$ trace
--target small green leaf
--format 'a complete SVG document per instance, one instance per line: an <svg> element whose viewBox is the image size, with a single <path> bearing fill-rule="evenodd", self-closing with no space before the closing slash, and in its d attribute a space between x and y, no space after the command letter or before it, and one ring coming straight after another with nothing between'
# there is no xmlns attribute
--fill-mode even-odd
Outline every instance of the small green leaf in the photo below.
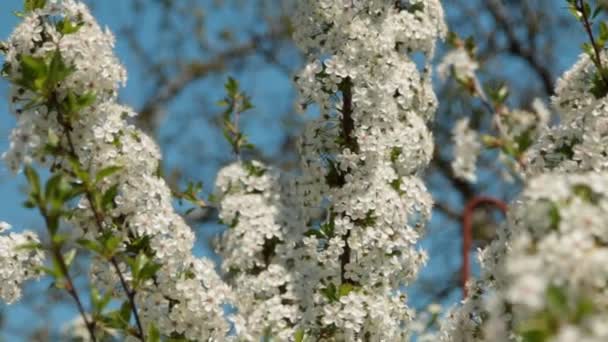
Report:
<svg viewBox="0 0 608 342"><path fill-rule="evenodd" d="M43 249L44 246L40 243L36 243L32 242L33 243L27 243L19 245L15 248L18 250L30 250L34 251Z"/></svg>
<svg viewBox="0 0 608 342"><path fill-rule="evenodd" d="M608 41L608 24L607 26L606 22L602 21L599 26L600 28L600 33L599 38L602 42L606 43L604 42ZM603 49L604 44L601 44L600 48L601 46Z"/></svg>
<svg viewBox="0 0 608 342"><path fill-rule="evenodd" d="M232 98L236 97L238 93L239 89L239 85L237 81L234 78L230 77L229 77L225 85L225 88L229 96Z"/></svg>
<svg viewBox="0 0 608 342"><path fill-rule="evenodd" d="M597 5L595 9L592 16L592 19L595 19L601 12L603 8L601 5Z"/></svg>
<svg viewBox="0 0 608 342"><path fill-rule="evenodd" d="M521 334L522 342L546 342L549 337L547 333L543 330L530 330L522 333Z"/></svg>
<svg viewBox="0 0 608 342"><path fill-rule="evenodd" d="M98 254L102 254L103 250L102 246L96 241L85 239L78 239L76 242L81 246L90 251L94 252Z"/></svg>
<svg viewBox="0 0 608 342"><path fill-rule="evenodd" d="M96 177L95 182L98 183L104 179L122 170L124 168L121 166L111 166L104 168L97 173Z"/></svg>
<svg viewBox="0 0 608 342"><path fill-rule="evenodd" d="M393 147L391 150L390 159L392 163L396 163L396 162L401 154L402 154L402 148L398 147Z"/></svg>
<svg viewBox="0 0 608 342"><path fill-rule="evenodd" d="M345 283L340 285L338 295L339 298L349 295L354 289L355 291L355 286L352 284L348 283Z"/></svg>
<svg viewBox="0 0 608 342"><path fill-rule="evenodd" d="M49 69L47 83L46 87L49 91L53 89L57 86L57 84L65 80L68 76L74 72L74 68L67 66L63 58L59 49L57 49L53 54L51 61L49 65Z"/></svg>
<svg viewBox="0 0 608 342"><path fill-rule="evenodd" d="M65 253L63 257L64 257L65 264L69 267L71 265L74 260L76 255L77 255L77 250L75 249L71 249L71 250Z"/></svg>
<svg viewBox="0 0 608 342"><path fill-rule="evenodd" d="M24 168L24 172L30 186L30 192L34 198L37 198L40 194L40 180L38 175L34 168L33 168L29 165Z"/></svg>
<svg viewBox="0 0 608 342"><path fill-rule="evenodd" d="M324 288L320 290L323 295L331 302L335 302L339 299L336 287L333 283L331 283Z"/></svg>
<svg viewBox="0 0 608 342"><path fill-rule="evenodd" d="M305 337L305 333L303 329L297 329L294 336L294 342L303 342Z"/></svg>
<svg viewBox="0 0 608 342"><path fill-rule="evenodd" d="M554 286L550 286L546 292L547 305L550 311L554 315L562 315L568 312L568 299L564 290L558 287Z"/></svg>
<svg viewBox="0 0 608 342"><path fill-rule="evenodd" d="M20 56L20 65L22 77L21 79L14 81L18 84L34 92L39 92L43 90L48 77L48 67L44 58L35 57L26 55Z"/></svg>
<svg viewBox="0 0 608 342"><path fill-rule="evenodd" d="M103 209L107 210L113 208L115 204L114 200L118 194L119 190L119 184L115 184L109 188L104 194L102 198L101 205Z"/></svg>
<svg viewBox="0 0 608 342"><path fill-rule="evenodd" d="M25 0L24 5L24 10L26 13L38 9L44 8L46 5L46 0Z"/></svg>
<svg viewBox="0 0 608 342"><path fill-rule="evenodd" d="M125 324L122 326L126 327L128 326L131 318L131 306L129 301L127 300L122 304L119 312L119 316L121 324Z"/></svg>
<svg viewBox="0 0 608 342"><path fill-rule="evenodd" d="M36 270L37 272L46 274L54 278L58 278L61 277L61 273L56 273L56 270L47 267L41 266L40 267L36 267Z"/></svg>
<svg viewBox="0 0 608 342"><path fill-rule="evenodd" d="M122 239L118 236L108 233L103 236L103 249L105 256L109 258L113 256L115 254L122 242Z"/></svg>
<svg viewBox="0 0 608 342"><path fill-rule="evenodd" d="M161 341L160 337L160 333L158 329L154 323L150 323L148 328L147 341L154 342L159 342Z"/></svg>
<svg viewBox="0 0 608 342"><path fill-rule="evenodd" d="M57 29L61 34L66 35L72 34L78 31L84 24L83 22L73 23L70 19L66 18L61 20L56 25Z"/></svg>
<svg viewBox="0 0 608 342"><path fill-rule="evenodd" d="M141 270L139 276L141 281L144 281L149 279L153 279L156 275L157 271L162 267L162 264L155 263L155 262L150 261L146 263L146 264Z"/></svg>

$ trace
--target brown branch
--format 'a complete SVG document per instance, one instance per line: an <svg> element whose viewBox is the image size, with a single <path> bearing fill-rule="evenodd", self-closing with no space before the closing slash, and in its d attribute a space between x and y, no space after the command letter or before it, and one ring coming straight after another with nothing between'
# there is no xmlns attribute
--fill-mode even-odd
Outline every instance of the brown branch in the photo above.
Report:
<svg viewBox="0 0 608 342"><path fill-rule="evenodd" d="M488 0L486 3L489 11L499 25L504 31L508 42L509 52L520 57L527 62L530 67L537 73L541 80L546 93L550 95L554 93L554 82L551 70L544 65L543 64L530 49L525 48L521 41L519 40L509 17L503 5L497 0Z"/></svg>
<svg viewBox="0 0 608 342"><path fill-rule="evenodd" d="M463 211L462 220L463 239L462 250L461 284L463 293L463 298L467 297L468 293L466 285L470 276L470 266L469 255L472 244L472 220L475 209L481 206L487 205L496 207L506 215L508 208L506 202L490 197L480 196L474 198L467 203Z"/></svg>
<svg viewBox="0 0 608 342"><path fill-rule="evenodd" d="M345 78L341 84L342 96L342 119L341 117L342 134L345 144L355 153L357 149L357 144L355 139L352 134L354 129L354 121L352 117L353 111L353 105L352 82L350 78ZM343 238L345 244L343 253L340 257L341 273L341 283L348 283L352 281L346 279L345 272L346 274L346 265L350 262L351 252L348 241L351 231L349 230ZM341 174L340 177L341 178L340 183L345 184L345 175Z"/></svg>

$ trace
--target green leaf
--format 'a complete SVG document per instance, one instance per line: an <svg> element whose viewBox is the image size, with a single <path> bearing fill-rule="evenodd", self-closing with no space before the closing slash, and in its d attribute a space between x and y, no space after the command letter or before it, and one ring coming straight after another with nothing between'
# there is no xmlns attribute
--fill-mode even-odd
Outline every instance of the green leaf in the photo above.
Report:
<svg viewBox="0 0 608 342"><path fill-rule="evenodd" d="M239 89L239 85L237 81L233 78L229 77L225 85L225 88L228 94L231 98L235 98L238 94Z"/></svg>
<svg viewBox="0 0 608 342"><path fill-rule="evenodd" d="M305 333L303 329L297 329L294 336L294 342L302 342L304 341Z"/></svg>
<svg viewBox="0 0 608 342"><path fill-rule="evenodd" d="M78 110L80 110L90 106L91 105L95 102L97 97L95 93L91 92L87 92L77 97Z"/></svg>
<svg viewBox="0 0 608 342"><path fill-rule="evenodd" d="M46 5L46 0L25 0L24 5L24 10L26 13L38 9L44 8Z"/></svg>
<svg viewBox="0 0 608 342"><path fill-rule="evenodd" d="M115 254L119 247L122 242L122 241L121 237L114 235L110 233L106 233L102 238L103 250L105 256L109 258L113 256Z"/></svg>
<svg viewBox="0 0 608 342"><path fill-rule="evenodd" d="M598 199L599 195L594 192L592 188L585 184L575 184L572 189L574 194L578 197L582 199L583 201L594 204L598 202L599 198Z"/></svg>
<svg viewBox="0 0 608 342"><path fill-rule="evenodd" d="M592 19L595 19L601 12L603 8L601 5L597 5L595 9L592 16Z"/></svg>
<svg viewBox="0 0 608 342"><path fill-rule="evenodd" d="M547 305L549 309L552 314L557 316L562 315L568 312L568 299L564 290L558 287L554 286L550 286L546 292Z"/></svg>
<svg viewBox="0 0 608 342"><path fill-rule="evenodd" d="M331 302L336 302L339 298L337 292L336 286L332 283L331 283L324 288L320 290L323 295Z"/></svg>
<svg viewBox="0 0 608 342"><path fill-rule="evenodd" d="M63 180L63 175L60 173L58 173L54 175L47 181L45 188L45 198L49 199L53 199L56 198L59 191L60 184Z"/></svg>
<svg viewBox="0 0 608 342"><path fill-rule="evenodd" d="M129 301L127 299L121 306L118 317L123 327L127 327L129 324L131 317L131 306Z"/></svg>
<svg viewBox="0 0 608 342"><path fill-rule="evenodd" d="M355 286L352 284L348 283L345 283L340 285L338 295L339 298L349 295L354 289L355 291Z"/></svg>
<svg viewBox="0 0 608 342"><path fill-rule="evenodd" d="M34 168L33 168L29 165L24 168L24 172L28 182L30 186L30 193L34 198L38 198L41 193L40 180L38 175Z"/></svg>
<svg viewBox="0 0 608 342"><path fill-rule="evenodd" d="M16 250L29 250L34 251L43 249L44 247L41 243L37 243L33 242L31 243L27 243L19 245L16 248Z"/></svg>
<svg viewBox="0 0 608 342"><path fill-rule="evenodd" d="M12 67L12 66L10 63L6 62L4 62L0 71L0 77L8 77L11 71Z"/></svg>
<svg viewBox="0 0 608 342"><path fill-rule="evenodd" d="M602 21L599 26L600 30L599 31L599 39L604 43L600 44L601 49L602 48L604 47L606 41L608 41L608 24L607 26L606 22Z"/></svg>
<svg viewBox="0 0 608 342"><path fill-rule="evenodd" d="M90 251L94 252L98 254L102 254L103 250L103 247L96 241L85 239L79 239L75 242L77 242L77 244Z"/></svg>
<svg viewBox="0 0 608 342"><path fill-rule="evenodd" d="M99 291L96 287L91 287L91 304L93 311L93 315L96 316L100 315L110 302L112 299L112 291L107 291L102 297Z"/></svg>
<svg viewBox="0 0 608 342"><path fill-rule="evenodd" d="M146 264L141 270L139 276L140 280L143 281L150 279L153 279L156 275L157 271L162 267L162 264L157 263L150 261L146 263Z"/></svg>
<svg viewBox="0 0 608 342"><path fill-rule="evenodd" d="M250 176L259 177L261 177L266 173L266 169L264 167L258 166L251 162L245 162L243 165L247 171Z"/></svg>
<svg viewBox="0 0 608 342"><path fill-rule="evenodd" d="M115 204L114 200L118 194L119 189L118 191L119 184L117 183L110 187L103 195L101 203L102 208L106 210L113 208Z"/></svg>
<svg viewBox="0 0 608 342"><path fill-rule="evenodd" d="M89 173L84 170L83 170L79 160L76 158L69 157L69 163L71 167L71 171L76 175L79 180L86 184L87 183L89 182Z"/></svg>
<svg viewBox="0 0 608 342"><path fill-rule="evenodd" d="M37 272L46 274L54 278L58 278L61 277L61 273L57 273L55 269L47 268L49 267L39 266L41 267L36 267L36 270Z"/></svg>
<svg viewBox="0 0 608 342"><path fill-rule="evenodd" d="M66 112L70 117L77 117L79 112L83 109L90 106L95 102L96 98L96 94L92 92L88 92L81 95L77 95L72 91L68 89L67 95L65 100L62 104L62 110Z"/></svg>
<svg viewBox="0 0 608 342"><path fill-rule="evenodd" d="M591 81L592 85L591 86L590 91L596 99L602 98L608 94L608 84L606 81L608 78L608 69L604 68L605 69L597 70L594 74Z"/></svg>
<svg viewBox="0 0 608 342"><path fill-rule="evenodd" d="M588 315L592 314L595 310L595 306L594 302L586 298L582 298L582 299L578 301L574 315L574 321L578 323L585 319Z"/></svg>
<svg viewBox="0 0 608 342"><path fill-rule="evenodd" d="M393 147L391 150L390 159L392 163L395 163L398 159L399 157L402 153L402 148L398 147Z"/></svg>
<svg viewBox="0 0 608 342"><path fill-rule="evenodd" d="M70 19L66 18L59 21L56 26L57 29L61 34L66 35L72 34L78 31L84 24L83 22L73 23Z"/></svg>
<svg viewBox="0 0 608 342"><path fill-rule="evenodd" d="M561 217L560 213L559 208L555 203L552 203L549 211L550 225L551 229L556 230L558 230L561 222Z"/></svg>
<svg viewBox="0 0 608 342"><path fill-rule="evenodd" d="M150 323L148 328L147 341L154 342L160 342L160 333L158 329L154 323Z"/></svg>
<svg viewBox="0 0 608 342"><path fill-rule="evenodd" d="M138 279L139 277L140 272L149 260L145 253L139 253L135 259L131 259L129 265L130 263L132 274L134 279Z"/></svg>
<svg viewBox="0 0 608 342"><path fill-rule="evenodd" d="M67 252L63 255L66 266L69 267L72 263L74 261L75 257L77 254L77 250L75 249L71 249L71 250Z"/></svg>
<svg viewBox="0 0 608 342"><path fill-rule="evenodd" d="M122 170L124 168L121 166L109 166L99 171L96 176L95 182L98 183L104 179Z"/></svg>
<svg viewBox="0 0 608 342"><path fill-rule="evenodd" d="M542 330L530 330L522 333L521 334L522 342L542 342L547 341L548 337L549 339L548 333Z"/></svg>
<svg viewBox="0 0 608 342"><path fill-rule="evenodd" d="M16 81L16 83L34 92L39 92L44 89L48 76L48 67L44 58L43 58L24 55L20 57L20 63L22 78Z"/></svg>
<svg viewBox="0 0 608 342"><path fill-rule="evenodd" d="M67 66L63 58L59 49L56 49L52 57L50 62L47 82L46 86L47 90L52 90L59 83L65 80L68 76L74 72L74 68Z"/></svg>

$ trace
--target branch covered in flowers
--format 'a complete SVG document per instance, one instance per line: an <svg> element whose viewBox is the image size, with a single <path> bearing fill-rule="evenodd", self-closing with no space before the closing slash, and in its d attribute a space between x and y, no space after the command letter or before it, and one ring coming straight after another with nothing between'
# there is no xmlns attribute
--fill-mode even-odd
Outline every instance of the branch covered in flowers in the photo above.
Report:
<svg viewBox="0 0 608 342"><path fill-rule="evenodd" d="M606 167L606 142L608 115L605 92L599 90L603 88L602 69L606 62L605 42L591 39L596 48L587 46L577 62L557 83L552 105L560 115L560 124L542 130L521 158L521 174L526 184L522 195L510 205L506 224L499 228L497 239L479 253L482 274L479 280L469 283L469 296L462 305L449 313L434 338L441 341L602 341L608 338L605 327L605 288L606 226L605 201L608 193ZM592 11L588 1L569 1L570 10L582 22L586 32L593 38L590 18L595 18L600 9ZM605 24L600 24L600 33L606 31Z"/></svg>
<svg viewBox="0 0 608 342"><path fill-rule="evenodd" d="M58 1L27 1L22 21L5 44L3 74L11 83L12 110L19 120L11 135L11 146L3 157L12 170L17 171L24 165L30 186L29 207L37 207L45 219L50 237L50 245L35 244L27 246L34 252L47 251L53 261L53 266L41 269L56 279L55 284L75 297L92 340L100 340L111 332L119 331L125 339L158 340L163 336L177 340L223 339L230 329L222 306L228 302L229 289L215 273L212 262L194 257L191 251L194 241L194 233L173 209L171 192L158 173L160 153L155 143L127 121L135 115L131 109L116 103L119 86L126 81L126 73L113 54L114 39L111 33L100 28L84 5L75 0ZM82 252L90 252L91 312L85 314L80 301L84 294L77 292L69 275L69 259ZM44 187L33 166L48 167L51 174Z"/></svg>

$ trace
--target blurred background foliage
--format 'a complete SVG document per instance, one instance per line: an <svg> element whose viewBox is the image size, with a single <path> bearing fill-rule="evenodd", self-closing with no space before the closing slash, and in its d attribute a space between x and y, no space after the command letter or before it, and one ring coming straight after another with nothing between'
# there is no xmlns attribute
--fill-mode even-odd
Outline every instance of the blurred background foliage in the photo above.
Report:
<svg viewBox="0 0 608 342"><path fill-rule="evenodd" d="M219 167L233 160L228 143L224 140L220 129L222 109L216 103L223 98L223 85L228 76L234 77L251 98L255 108L243 116L244 130L256 148L249 156L278 166L285 170L297 170L297 156L294 143L305 121L315 116L314 112L303 114L296 113L294 103L296 94L290 79L305 61L290 40L292 29L290 18L295 0L87 0L97 18L115 32L117 39L117 53L128 69L130 77L127 89L121 95L121 100L141 112L134 123L156 137L163 150L165 176L176 189L191 181L203 181L206 194L212 191L214 176ZM575 61L585 37L579 26L569 15L564 0L444 0L449 28L461 37L472 37L476 44L481 67L479 75L485 85L507 85L510 95L507 104L513 108L529 108L536 97L548 104L557 77ZM431 260L418 281L409 288L412 305L419 309L435 302L448 306L460 299L459 279L461 234L460 222L463 205L475 196L488 195L505 200L513 199L521 185L506 180L493 152L484 153L480 161L477 184L470 184L455 178L451 170L451 130L455 121L467 116L480 131L491 130L491 118L478 100L469 96L453 81L444 82L436 81L436 88L441 104L433 129L436 141L435 157L425 177L436 202L435 211L422 247L428 250ZM8 341L54 341L60 339L61 325L73 317L75 312L63 294L47 289L48 284L40 283L29 286L22 301L10 307L0 306L0 339ZM19 207L25 196L14 177L1 165L0 170L0 218L20 228L36 229L40 223L31 213ZM198 254L214 257L209 241L224 229L216 224L214 212L196 212L187 216L199 238ZM476 212L474 229L475 247L482 246L494 235L494 228L502 218L491 211L481 210ZM0 34L6 38L17 22L11 13L21 8L21 0L3 0L0 6ZM14 119L9 116L6 100L0 103L0 146L4 151ZM7 84L0 83L0 93L7 99ZM442 45L437 62L448 49ZM84 285L86 275L82 270L79 277Z"/></svg>

